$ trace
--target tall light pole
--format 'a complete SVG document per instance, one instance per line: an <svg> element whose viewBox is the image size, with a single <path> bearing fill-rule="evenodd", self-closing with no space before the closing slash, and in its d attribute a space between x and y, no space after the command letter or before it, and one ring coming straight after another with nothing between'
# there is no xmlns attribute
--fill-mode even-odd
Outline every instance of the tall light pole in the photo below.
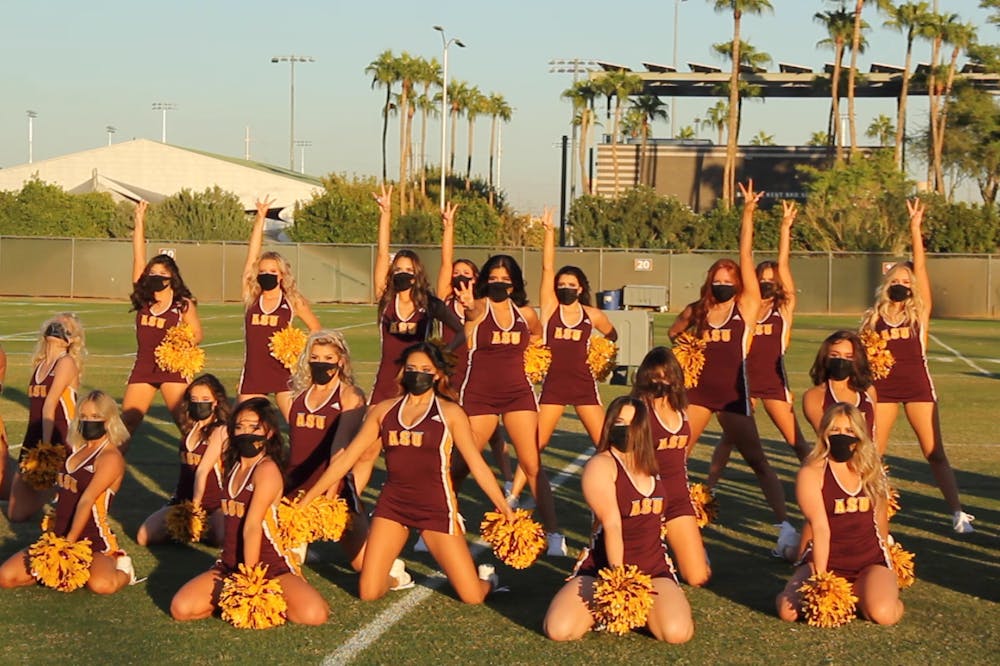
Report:
<svg viewBox="0 0 1000 666"><path fill-rule="evenodd" d="M275 56L271 58L271 63L277 63L286 62L290 63L290 127L289 150L289 169L294 172L294 163L295 133L294 125L295 121L295 64L298 62L314 62L316 59L310 56L293 55L287 55Z"/></svg>
<svg viewBox="0 0 1000 666"><path fill-rule="evenodd" d="M29 164L33 162L33 121L37 116L37 112L28 109L26 112L28 120L28 162Z"/></svg>
<svg viewBox="0 0 1000 666"><path fill-rule="evenodd" d="M448 54L449 46L453 43L460 47L465 48L464 43L456 37L447 40L444 28L436 24L433 29L440 32L443 46L442 65L441 131L440 203L440 209L444 212L445 206L446 168L447 140L447 110L448 106L447 97L448 75Z"/></svg>
<svg viewBox="0 0 1000 666"><path fill-rule="evenodd" d="M678 37L679 15L679 6L681 2L687 0L675 0L674 5L673 45L673 57L672 64L675 73L677 72L678 60ZM670 108L671 138L676 137L676 97L671 96Z"/></svg>
<svg viewBox="0 0 1000 666"><path fill-rule="evenodd" d="M112 144L112 136L116 131L116 127L111 125L107 125L105 129L107 136L107 145L110 147Z"/></svg>
<svg viewBox="0 0 1000 666"><path fill-rule="evenodd" d="M294 145L300 148L300 173L305 174L305 148L311 146L313 142L306 140L296 140Z"/></svg>
<svg viewBox="0 0 1000 666"><path fill-rule="evenodd" d="M591 71L598 66L595 60L574 58L572 59L557 59L548 61L550 73L572 73L574 87L578 81L578 74ZM577 152L578 128L574 116L571 126L571 145L570 150L572 158L570 162L570 202L576 199L577 163L575 157Z"/></svg>
<svg viewBox="0 0 1000 666"><path fill-rule="evenodd" d="M166 134L167 122L166 124L167 111L176 110L177 106L175 103L165 102L154 102L152 105L152 110L161 112L162 119L161 120L161 142L165 144L166 142Z"/></svg>

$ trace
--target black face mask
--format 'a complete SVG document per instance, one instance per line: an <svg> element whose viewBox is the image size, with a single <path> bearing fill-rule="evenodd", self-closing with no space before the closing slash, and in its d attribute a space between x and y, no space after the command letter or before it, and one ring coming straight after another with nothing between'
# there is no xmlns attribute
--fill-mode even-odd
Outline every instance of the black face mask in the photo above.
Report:
<svg viewBox="0 0 1000 666"><path fill-rule="evenodd" d="M207 419L213 414L214 406L212 402L208 401L192 401L188 403L188 416L194 421L201 421Z"/></svg>
<svg viewBox="0 0 1000 666"><path fill-rule="evenodd" d="M512 286L512 284L507 282L491 282L487 284L487 295L491 301L498 303L502 302L508 299L508 291Z"/></svg>
<svg viewBox="0 0 1000 666"><path fill-rule="evenodd" d="M576 288L568 287L561 287L556 289L557 298L560 304L565 305L570 305L576 302L580 298Z"/></svg>
<svg viewBox="0 0 1000 666"><path fill-rule="evenodd" d="M774 282L766 281L761 281L759 285L761 296L761 298L765 300L770 299L774 297L776 293L776 285Z"/></svg>
<svg viewBox="0 0 1000 666"><path fill-rule="evenodd" d="M83 438L88 441L93 441L101 439L106 435L106 425L104 421L80 420L78 428L80 433Z"/></svg>
<svg viewBox="0 0 1000 666"><path fill-rule="evenodd" d="M453 289L459 289L472 282L472 278L465 276L454 276L451 280L451 285Z"/></svg>
<svg viewBox="0 0 1000 666"><path fill-rule="evenodd" d="M319 385L324 385L332 381L336 376L339 370L339 365L334 363L313 361L309 361L309 366L312 382Z"/></svg>
<svg viewBox="0 0 1000 666"><path fill-rule="evenodd" d="M658 398L666 397L670 391L670 384L659 381L655 381L650 384L649 391L653 397Z"/></svg>
<svg viewBox="0 0 1000 666"><path fill-rule="evenodd" d="M394 289L397 291L406 291L412 288L414 281L414 274L410 273L401 272L393 274L392 278Z"/></svg>
<svg viewBox="0 0 1000 666"><path fill-rule="evenodd" d="M402 379L402 385L406 392L412 395L418 396L424 394L434 386L435 378L434 374L425 372L410 370L405 370Z"/></svg>
<svg viewBox="0 0 1000 666"><path fill-rule="evenodd" d="M825 366L826 371L829 378L834 380L841 381L850 377L853 373L854 365L853 360L844 358L832 357L827 359Z"/></svg>
<svg viewBox="0 0 1000 666"><path fill-rule="evenodd" d="M894 302L902 302L908 299L912 294L911 289L901 284L894 284L889 286L887 293L890 300Z"/></svg>
<svg viewBox="0 0 1000 666"><path fill-rule="evenodd" d="M235 435L231 438L230 442L238 451L240 456L244 458L252 458L257 456L263 448L262 444L267 438L263 435L251 433Z"/></svg>
<svg viewBox="0 0 1000 666"><path fill-rule="evenodd" d="M44 337L52 337L60 339L64 341L69 341L69 337L70 337L63 324L59 322L51 322L46 328L44 332Z"/></svg>
<svg viewBox="0 0 1000 666"><path fill-rule="evenodd" d="M627 452L629 448L628 443L628 432L629 426L624 424L616 424L611 426L608 433L608 441L610 445L622 452Z"/></svg>
<svg viewBox="0 0 1000 666"><path fill-rule="evenodd" d="M271 273L259 273L256 278L257 281L263 291L270 291L276 288L279 282L279 276Z"/></svg>
<svg viewBox="0 0 1000 666"><path fill-rule="evenodd" d="M837 462L842 463L848 462L853 456L855 451L850 447L860 441L856 436L845 434L830 434L828 438L830 449L829 454L831 459Z"/></svg>
<svg viewBox="0 0 1000 666"><path fill-rule="evenodd" d="M170 278L158 275L147 275L143 277L143 283L146 288L153 292L159 292L165 289L169 286Z"/></svg>
<svg viewBox="0 0 1000 666"><path fill-rule="evenodd" d="M733 298L735 294L735 286L728 284L712 284L711 291L714 299L719 303L723 303L727 302Z"/></svg>

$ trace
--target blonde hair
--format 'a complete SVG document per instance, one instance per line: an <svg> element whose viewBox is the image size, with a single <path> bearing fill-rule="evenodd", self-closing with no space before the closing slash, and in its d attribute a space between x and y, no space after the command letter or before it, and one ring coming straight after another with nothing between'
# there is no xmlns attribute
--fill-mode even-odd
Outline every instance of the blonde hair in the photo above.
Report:
<svg viewBox="0 0 1000 666"><path fill-rule="evenodd" d="M291 303L294 309L308 300L298 291L291 264L278 252L269 251L261 254L255 264L253 273L248 273L244 280L244 290L247 295L245 302L245 307L250 307L259 297L262 290L256 279L260 272L260 263L265 260L274 260L278 266L278 273L280 277L280 288Z"/></svg>
<svg viewBox="0 0 1000 666"><path fill-rule="evenodd" d="M78 402L76 413L70 424L67 438L70 449L76 449L85 443L79 429L80 415L84 406L89 403L96 405L98 412L105 423L107 436L110 441L114 446L119 447L129 439L130 435L121 418L119 408L115 400L105 392L95 389Z"/></svg>
<svg viewBox="0 0 1000 666"><path fill-rule="evenodd" d="M864 417L858 408L848 403L839 402L830 407L824 414L820 423L818 441L804 462L808 463L828 459L830 448L828 437L835 419L845 415L849 420L853 435L859 439L853 454L847 465L860 476L863 491L878 507L888 499L888 484L877 447L868 434L868 430Z"/></svg>
<svg viewBox="0 0 1000 666"><path fill-rule="evenodd" d="M312 349L316 345L327 345L335 347L340 358L340 366L338 377L342 384L351 387L355 385L349 347L344 336L340 331L332 329L323 329L310 334L297 361L294 372L289 380L289 384L294 395L297 396L313 385L309 363L309 359Z"/></svg>
<svg viewBox="0 0 1000 666"><path fill-rule="evenodd" d="M61 323L69 336L67 353L75 363L81 378L83 373L83 363L87 354L85 342L85 335L83 326L76 314L71 312L62 312L51 317L42 323L31 361L34 368L46 358L46 348L45 331L51 323Z"/></svg>
<svg viewBox="0 0 1000 666"><path fill-rule="evenodd" d="M890 281L897 272L902 271L908 275L910 283L911 296L902 303L904 312L904 322L912 329L916 331L921 320L921 316L924 311L924 305L920 291L917 287L916 275L906 261L895 264L884 276L881 283L875 292L875 304L865 312L862 322L862 329L875 330L878 318L885 320L890 316L890 309L893 303L888 295Z"/></svg>

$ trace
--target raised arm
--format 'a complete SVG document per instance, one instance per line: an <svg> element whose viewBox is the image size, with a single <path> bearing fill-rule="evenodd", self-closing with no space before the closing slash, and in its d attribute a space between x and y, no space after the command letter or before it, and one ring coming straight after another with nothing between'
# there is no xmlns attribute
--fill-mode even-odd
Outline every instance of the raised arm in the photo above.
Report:
<svg viewBox="0 0 1000 666"><path fill-rule="evenodd" d="M342 452L332 457L329 465L313 486L307 491L300 501L300 505L306 505L315 498L340 482L366 450L379 439L379 432L382 419L388 407L386 403L392 401L384 401L370 411L357 434L346 448Z"/></svg>
<svg viewBox="0 0 1000 666"><path fill-rule="evenodd" d="M624 549L621 519L615 491L615 463L608 456L597 454L585 466L582 477L582 488L585 500L602 527L605 539L606 556L609 564L614 567L624 566Z"/></svg>
<svg viewBox="0 0 1000 666"><path fill-rule="evenodd" d="M144 230L145 218L148 207L148 201L140 200L136 205L134 213L133 246L133 259L132 282L134 283L138 281L142 275L146 264L145 229Z"/></svg>
<svg viewBox="0 0 1000 666"><path fill-rule="evenodd" d="M438 297L443 300L452 294L451 280L454 260L454 223L458 205L448 202L441 214L442 220L442 239L441 264L437 280L436 290Z"/></svg>
<svg viewBox="0 0 1000 666"><path fill-rule="evenodd" d="M124 459L118 450L110 445L99 455L94 465L95 469L93 478L79 498L66 538L73 543L78 540L91 517L96 500L108 489L121 480L124 474L125 466Z"/></svg>
<svg viewBox="0 0 1000 666"><path fill-rule="evenodd" d="M391 224L391 200L393 187L382 184L380 193L371 193L379 208L379 217L377 243L377 249L372 282L376 301L380 299L387 286L386 279L390 264L389 255Z"/></svg>
<svg viewBox="0 0 1000 666"><path fill-rule="evenodd" d="M242 275L242 293L244 300L248 295L251 281L256 273L257 263L260 256L263 242L263 228L267 213L274 201L266 195L264 199L259 199L255 202L256 214L252 228L247 251L247 255Z"/></svg>
<svg viewBox="0 0 1000 666"><path fill-rule="evenodd" d="M243 544L243 563L249 568L255 567L260 561L260 555L263 536L263 525L266 513L281 496L283 485L282 475L277 465L272 460L267 460L257 465L252 474L252 482L254 486L253 496L247 508L242 530Z"/></svg>
<svg viewBox="0 0 1000 666"><path fill-rule="evenodd" d="M539 285L540 305L544 317L554 311L558 305L558 301L555 290L555 234L552 209L545 207L541 220L544 231L542 258L542 267Z"/></svg>
<svg viewBox="0 0 1000 666"><path fill-rule="evenodd" d="M917 197L907 201L912 244L913 270L916 280L916 285L924 304L924 310L920 313L923 330L926 331L926 325L929 320L932 307L932 293L927 268L926 257L922 233L922 225L926 209L923 201Z"/></svg>
<svg viewBox="0 0 1000 666"><path fill-rule="evenodd" d="M797 499L804 516L812 532L813 547L812 556L813 573L826 573L828 563L830 542L830 531L822 496L822 483L824 468L821 462L802 465L797 475L796 488Z"/></svg>
<svg viewBox="0 0 1000 666"><path fill-rule="evenodd" d="M745 204L742 215L739 247L740 265L740 271L743 287L738 304L741 315L745 321L753 323L757 321L759 314L761 300L753 256L754 218L754 212L763 193L754 191L752 178L745 185L740 182L739 187L744 197Z"/></svg>
<svg viewBox="0 0 1000 666"><path fill-rule="evenodd" d="M68 356L64 356L56 362L54 377L42 407L42 441L50 444L54 428L56 410L63 393L67 387L76 385L79 374L79 370L74 360Z"/></svg>
<svg viewBox="0 0 1000 666"><path fill-rule="evenodd" d="M783 307L786 319L791 319L795 309L797 297L793 276L790 267L791 230L798 211L796 203L792 201L782 200L782 216L779 239L778 258L778 276L784 288L787 299ZM788 331L790 335L790 326Z"/></svg>

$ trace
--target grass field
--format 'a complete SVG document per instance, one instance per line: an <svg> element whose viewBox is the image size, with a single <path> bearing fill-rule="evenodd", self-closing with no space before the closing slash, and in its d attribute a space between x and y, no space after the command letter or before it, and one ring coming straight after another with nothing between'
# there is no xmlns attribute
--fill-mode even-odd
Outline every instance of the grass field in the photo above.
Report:
<svg viewBox="0 0 1000 666"><path fill-rule="evenodd" d="M720 486L721 524L704 530L714 576L707 589L687 589L697 627L693 641L677 648L660 644L640 632L622 638L594 633L573 644L554 644L539 631L547 605L571 567L573 559L545 558L524 572L497 567L509 591L476 608L462 605L439 576L429 556L403 551L418 585L369 604L356 599L356 579L334 543L316 546L323 562L305 568L305 575L331 603L331 619L321 628L289 626L262 632L239 631L217 619L179 625L167 614L171 597L186 580L210 566L216 554L209 548L172 545L141 549L132 540L143 519L163 504L176 482L176 431L159 400L135 438L129 454L126 480L111 510L119 538L147 581L105 599L84 591L66 595L38 587L0 592L0 663L316 663L321 661L367 663L742 663L997 663L1000 659L1000 568L997 536L1000 517L1000 430L996 426L1000 382L1000 321L934 321L930 364L941 401L944 438L967 511L977 516L974 535L954 536L944 504L905 420L897 423L887 458L902 494L902 511L892 522L893 535L916 555L918 583L901 593L908 610L899 626L883 629L862 620L832 631L779 622L772 601L792 570L768 555L775 533L772 517L747 466L735 458ZM121 400L134 349L132 317L124 303L24 301L0 300L0 338L10 360L1 406L12 446L20 443L26 423L29 358L40 323L53 312L76 310L86 326L90 354L83 379L85 388L103 388ZM557 479L556 509L574 555L588 540L589 518L576 473L558 476L559 471L580 462L590 448L575 417L566 417L543 458L551 477ZM201 306L209 369L234 391L242 355L240 306ZM369 386L377 357L377 334L370 306L318 306L322 323L345 329L363 385ZM854 326L857 318L799 317L787 366L797 395L808 385L807 371L819 342L833 328ZM784 482L794 522L800 524L792 483L797 461L764 415L759 420L767 454ZM0 518L0 556L5 557L33 541L39 533L37 523L12 525ZM718 431L714 422L690 461L693 480L703 479ZM470 482L460 500L469 527L477 526L485 508L478 488ZM663 342L671 315L655 315L656 342ZM606 400L626 390L605 385L601 390Z"/></svg>

